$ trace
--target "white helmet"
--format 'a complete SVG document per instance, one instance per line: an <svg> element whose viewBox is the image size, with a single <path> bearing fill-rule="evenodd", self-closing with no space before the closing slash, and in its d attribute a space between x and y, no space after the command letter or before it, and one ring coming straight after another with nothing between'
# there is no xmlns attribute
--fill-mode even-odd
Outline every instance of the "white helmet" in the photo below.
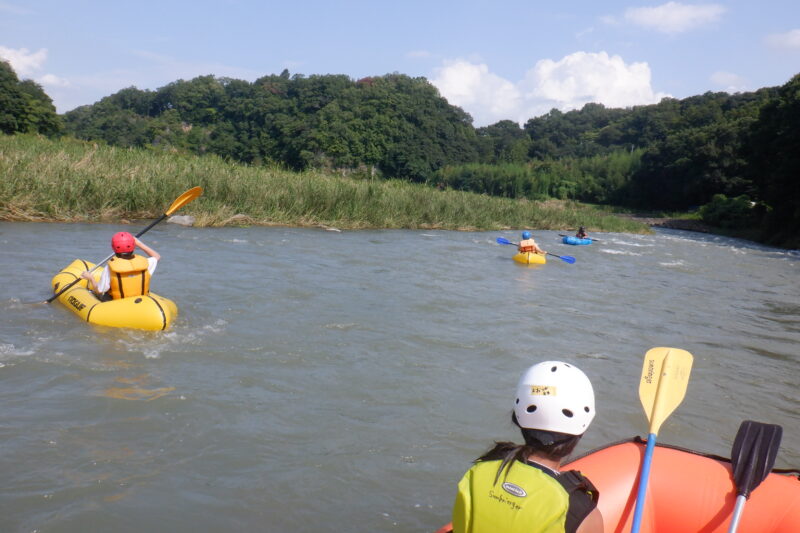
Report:
<svg viewBox="0 0 800 533"><path fill-rule="evenodd" d="M586 430L595 416L595 406L593 389L591 383L585 374L576 367L566 363L555 361L548 361L531 366L522 376L517 387L514 410L517 421L522 428L542 430L581 436Z"/></svg>

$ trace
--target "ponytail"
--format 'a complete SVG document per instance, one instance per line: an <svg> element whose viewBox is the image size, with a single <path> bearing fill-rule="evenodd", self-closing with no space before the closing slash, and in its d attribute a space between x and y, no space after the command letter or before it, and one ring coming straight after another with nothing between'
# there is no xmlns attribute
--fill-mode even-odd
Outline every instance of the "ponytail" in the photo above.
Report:
<svg viewBox="0 0 800 533"><path fill-rule="evenodd" d="M512 422L520 428L525 444L521 445L506 441L500 442L496 441L494 447L475 460L475 463L485 461L501 460L495 479L495 485L503 471L509 469L514 461L526 463L529 456L538 455L554 461L558 461L571 454L583 435L572 435L556 432L520 427L515 415L512 411Z"/></svg>

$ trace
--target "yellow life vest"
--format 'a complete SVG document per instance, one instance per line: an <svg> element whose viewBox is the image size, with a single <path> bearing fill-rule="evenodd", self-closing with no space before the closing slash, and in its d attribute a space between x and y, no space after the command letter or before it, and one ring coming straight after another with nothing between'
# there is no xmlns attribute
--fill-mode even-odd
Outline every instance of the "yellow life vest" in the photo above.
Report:
<svg viewBox="0 0 800 533"><path fill-rule="evenodd" d="M110 271L110 284L109 293L113 299L119 299L132 296L147 295L149 292L150 274L148 271L148 260L142 256L134 255L132 259L123 259L119 257L115 257L110 260L108 264Z"/></svg>
<svg viewBox="0 0 800 533"><path fill-rule="evenodd" d="M533 239L522 240L519 244L519 252L525 253L526 252L535 252L536 244Z"/></svg>
<svg viewBox="0 0 800 533"><path fill-rule="evenodd" d="M558 480L537 468L514 460L511 466L503 471L495 483L501 460L477 462L462 478L458 485L458 491L453 511L452 521L454 533L564 533L569 505L569 494Z"/></svg>

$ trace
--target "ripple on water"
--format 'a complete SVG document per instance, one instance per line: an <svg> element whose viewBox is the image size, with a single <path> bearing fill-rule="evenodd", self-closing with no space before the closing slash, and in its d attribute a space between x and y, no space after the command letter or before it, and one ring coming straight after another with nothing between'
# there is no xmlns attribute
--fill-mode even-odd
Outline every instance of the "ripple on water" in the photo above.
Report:
<svg viewBox="0 0 800 533"><path fill-rule="evenodd" d="M601 248L600 251L603 253L611 255L639 256L642 256L642 253L634 252L626 250L621 250L605 248Z"/></svg>
<svg viewBox="0 0 800 533"><path fill-rule="evenodd" d="M54 269L41 262L42 247L59 256L74 255L75 243L106 243L111 225L6 225L0 267L19 274L19 283L0 285L0 302L7 303L0 327L0 385L6 512L0 520L22 525L8 530L58 529L89 530L98 516L110 516L134 530L156 530L159 518L174 530L271 529L346 530L357 522L362 530L432 531L449 517L455 484L471 462L496 439L519 439L508 417L521 369L545 358L574 362L592 378L599 413L580 450L646 432L646 420L635 397L644 353L653 346L677 346L696 357L686 397L660 433L658 441L725 455L742 419L767 417L785 430L779 462L800 457L800 412L796 402L797 347L800 342L800 289L796 281L800 254L683 232L658 230L655 235L597 235L607 242L561 249L578 257L575 265L551 260L541 268L522 268L510 260L515 248L496 245L497 232L395 231L330 232L289 228L153 228L152 243L169 252L154 279L154 290L175 299L181 314L167 332L134 332L89 326L61 306L22 306L21 288L41 287L44 296ZM38 251L24 244L37 241Z"/></svg>

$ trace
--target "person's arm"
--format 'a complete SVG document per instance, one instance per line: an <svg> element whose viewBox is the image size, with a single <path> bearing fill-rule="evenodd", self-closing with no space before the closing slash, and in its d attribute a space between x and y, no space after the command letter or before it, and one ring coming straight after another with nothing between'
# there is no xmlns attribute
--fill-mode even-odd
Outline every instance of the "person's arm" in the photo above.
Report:
<svg viewBox="0 0 800 533"><path fill-rule="evenodd" d="M82 278L88 281L88 286L90 290L97 294L100 294L92 272L88 271L81 272L81 278Z"/></svg>
<svg viewBox="0 0 800 533"><path fill-rule="evenodd" d="M101 295L108 291L110 284L109 266L105 265L101 274L99 281L95 281L94 277L91 271L84 271L80 276L88 281L89 289L93 291L96 295Z"/></svg>
<svg viewBox="0 0 800 533"><path fill-rule="evenodd" d="M143 250L150 257L152 257L158 261L162 257L155 250L141 242L138 238L135 238L135 242L136 246Z"/></svg>
<svg viewBox="0 0 800 533"><path fill-rule="evenodd" d="M596 506L586 517L577 528L576 533L604 533L604 525L602 515L598 508Z"/></svg>

